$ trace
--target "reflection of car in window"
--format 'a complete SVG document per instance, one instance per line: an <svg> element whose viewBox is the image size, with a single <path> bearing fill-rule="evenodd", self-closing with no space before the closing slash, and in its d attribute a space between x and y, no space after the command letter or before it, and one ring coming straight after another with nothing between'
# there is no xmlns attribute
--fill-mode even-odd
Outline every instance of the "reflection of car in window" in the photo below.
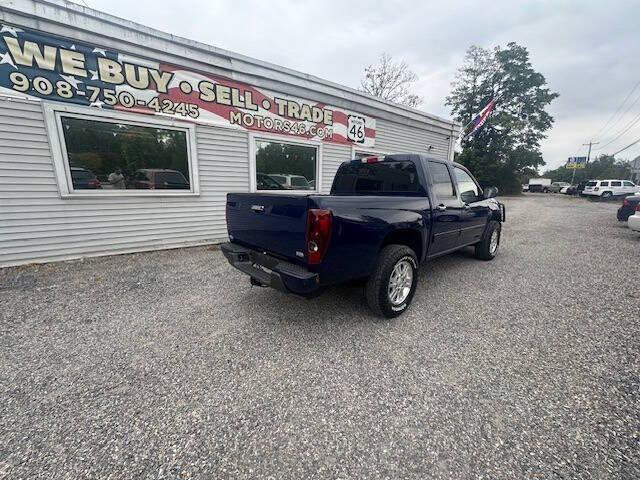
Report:
<svg viewBox="0 0 640 480"><path fill-rule="evenodd" d="M302 190L311 190L315 188L315 187L311 185L307 178L301 175L281 174L271 174L267 175L277 182L282 185L287 189Z"/></svg>
<svg viewBox="0 0 640 480"><path fill-rule="evenodd" d="M309 189L311 188L309 183L305 177L292 175L290 178L291 186L295 188Z"/></svg>
<svg viewBox="0 0 640 480"><path fill-rule="evenodd" d="M271 176L265 174L257 173L257 190L285 190L289 188L280 183L275 179Z"/></svg>
<svg viewBox="0 0 640 480"><path fill-rule="evenodd" d="M70 167L73 187L75 189L101 189L101 184L94 173L90 170L85 168L79 167Z"/></svg>
<svg viewBox="0 0 640 480"><path fill-rule="evenodd" d="M164 169L139 169L134 174L130 183L130 188L137 189L177 189L181 190L190 188L189 182L182 173L176 170Z"/></svg>

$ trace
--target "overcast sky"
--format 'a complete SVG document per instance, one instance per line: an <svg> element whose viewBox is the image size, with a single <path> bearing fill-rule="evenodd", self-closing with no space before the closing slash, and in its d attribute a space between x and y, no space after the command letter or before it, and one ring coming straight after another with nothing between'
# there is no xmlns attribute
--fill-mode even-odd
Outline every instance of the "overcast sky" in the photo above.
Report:
<svg viewBox="0 0 640 480"><path fill-rule="evenodd" d="M443 102L467 48L472 44L487 47L514 41L529 48L534 68L544 74L550 87L561 95L549 108L556 121L542 147L547 166L560 166L569 155L586 154L586 148L580 145L592 138L604 145L640 114L639 87L603 132L599 132L640 79L640 0L531 1L527 7L511 0L479 2L449 0L437 2L387 2L331 0L318 1L271 0L267 2L208 0L184 0L172 2L145 0L85 0L89 6L151 27L298 70L356 88L365 66L376 61L382 51L406 61L421 79L414 90L426 100L420 109L449 118L450 112ZM594 150L594 154L616 151L640 137L640 123L602 150ZM640 156L640 144L619 156Z"/></svg>

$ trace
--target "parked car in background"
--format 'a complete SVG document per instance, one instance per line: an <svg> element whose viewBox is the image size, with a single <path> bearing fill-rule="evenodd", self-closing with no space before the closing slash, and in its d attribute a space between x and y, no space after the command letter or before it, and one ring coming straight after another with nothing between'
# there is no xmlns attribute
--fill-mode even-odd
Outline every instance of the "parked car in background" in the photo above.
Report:
<svg viewBox="0 0 640 480"><path fill-rule="evenodd" d="M566 188L570 186L570 184L566 182L554 182L548 187L548 191L551 193L560 193L562 189L562 188Z"/></svg>
<svg viewBox="0 0 640 480"><path fill-rule="evenodd" d="M567 188L566 194L570 195L581 195L585 187L588 182L587 181L583 181L574 186L573 185Z"/></svg>
<svg viewBox="0 0 640 480"><path fill-rule="evenodd" d="M529 185L527 184L522 184L522 192L528 192L529 190Z"/></svg>
<svg viewBox="0 0 640 480"><path fill-rule="evenodd" d="M640 195L635 195L633 196L629 196L624 199L620 207L617 212L617 219L620 221L627 221L629 217L633 215L637 207L640 203Z"/></svg>
<svg viewBox="0 0 640 480"><path fill-rule="evenodd" d="M634 215L633 215L628 218L628 223L627 223L629 228L634 231L640 233L640 204L638 204L635 211Z"/></svg>
<svg viewBox="0 0 640 480"><path fill-rule="evenodd" d="M483 190L465 167L456 163L420 155L399 154L353 160L342 163L337 172L329 195L309 194L227 193L226 216L230 242L222 245L221 250L231 264L250 277L251 284L273 287L284 292L307 297L317 294L323 287L356 280L366 280L365 297L373 312L388 317L395 317L403 313L412 301L419 276L418 269L421 262L470 246L474 246L476 258L492 260L498 251L505 214L505 206L495 199L498 189L489 187Z"/></svg>
<svg viewBox="0 0 640 480"><path fill-rule="evenodd" d="M73 190L84 189L102 189L101 184L95 174L90 170L86 168L80 167L71 167L70 171L72 179Z"/></svg>
<svg viewBox="0 0 640 480"><path fill-rule="evenodd" d="M313 190L314 188L309 182L306 177L301 175L281 174L269 174L269 176L277 182L291 190Z"/></svg>
<svg viewBox="0 0 640 480"><path fill-rule="evenodd" d="M534 178L529 180L529 192L540 192L547 193L549 192L549 188L551 184L551 179L547 178Z"/></svg>
<svg viewBox="0 0 640 480"><path fill-rule="evenodd" d="M628 180L612 179L614 180L592 180L586 183L586 185L582 193L582 195L594 197L599 197L603 199L607 199L612 197L626 195L630 195L640 191L640 187Z"/></svg>
<svg viewBox="0 0 640 480"><path fill-rule="evenodd" d="M176 170L164 169L140 169L135 171L131 179L130 188L139 189L176 189L181 190L190 188L189 182L182 173Z"/></svg>
<svg viewBox="0 0 640 480"><path fill-rule="evenodd" d="M560 193L563 194L568 194L569 189L573 187L575 188L576 187L572 185L568 185L568 186L563 187L560 189Z"/></svg>

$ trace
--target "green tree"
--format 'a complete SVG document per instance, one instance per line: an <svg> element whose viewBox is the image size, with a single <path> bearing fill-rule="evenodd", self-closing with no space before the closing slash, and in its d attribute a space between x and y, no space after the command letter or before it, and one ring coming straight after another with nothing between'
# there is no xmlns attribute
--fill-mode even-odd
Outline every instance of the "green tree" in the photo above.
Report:
<svg viewBox="0 0 640 480"><path fill-rule="evenodd" d="M574 183L578 183L584 181L592 179L627 179L631 177L631 169L630 162L625 160L617 160L611 155L601 155L584 168L576 170L575 174ZM543 176L552 179L552 181L561 181L570 182L573 177L573 170L567 168L563 166L555 169L547 170Z"/></svg>
<svg viewBox="0 0 640 480"><path fill-rule="evenodd" d="M475 46L470 47L452 85L452 90L446 101L455 119L464 125L468 124L480 110L492 100L496 99L496 106L486 124L472 136L462 141L462 151L456 159L469 167L482 183L495 185L508 193L520 192L520 178L524 175L533 173L544 161L540 152L540 143L546 136L545 132L553 125L553 118L545 109L559 95L547 89L545 77L533 68L526 48L511 41L505 48L498 46L491 50Z"/></svg>

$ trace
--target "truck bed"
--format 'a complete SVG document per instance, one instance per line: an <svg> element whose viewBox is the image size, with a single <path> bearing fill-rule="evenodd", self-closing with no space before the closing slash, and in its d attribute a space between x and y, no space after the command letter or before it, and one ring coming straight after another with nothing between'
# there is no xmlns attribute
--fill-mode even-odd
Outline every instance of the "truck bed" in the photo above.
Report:
<svg viewBox="0 0 640 480"><path fill-rule="evenodd" d="M233 242L286 259L295 263L304 264L305 239L307 214L308 209L314 207L313 195L296 195L257 193L229 193L227 199L227 220L230 238Z"/></svg>

